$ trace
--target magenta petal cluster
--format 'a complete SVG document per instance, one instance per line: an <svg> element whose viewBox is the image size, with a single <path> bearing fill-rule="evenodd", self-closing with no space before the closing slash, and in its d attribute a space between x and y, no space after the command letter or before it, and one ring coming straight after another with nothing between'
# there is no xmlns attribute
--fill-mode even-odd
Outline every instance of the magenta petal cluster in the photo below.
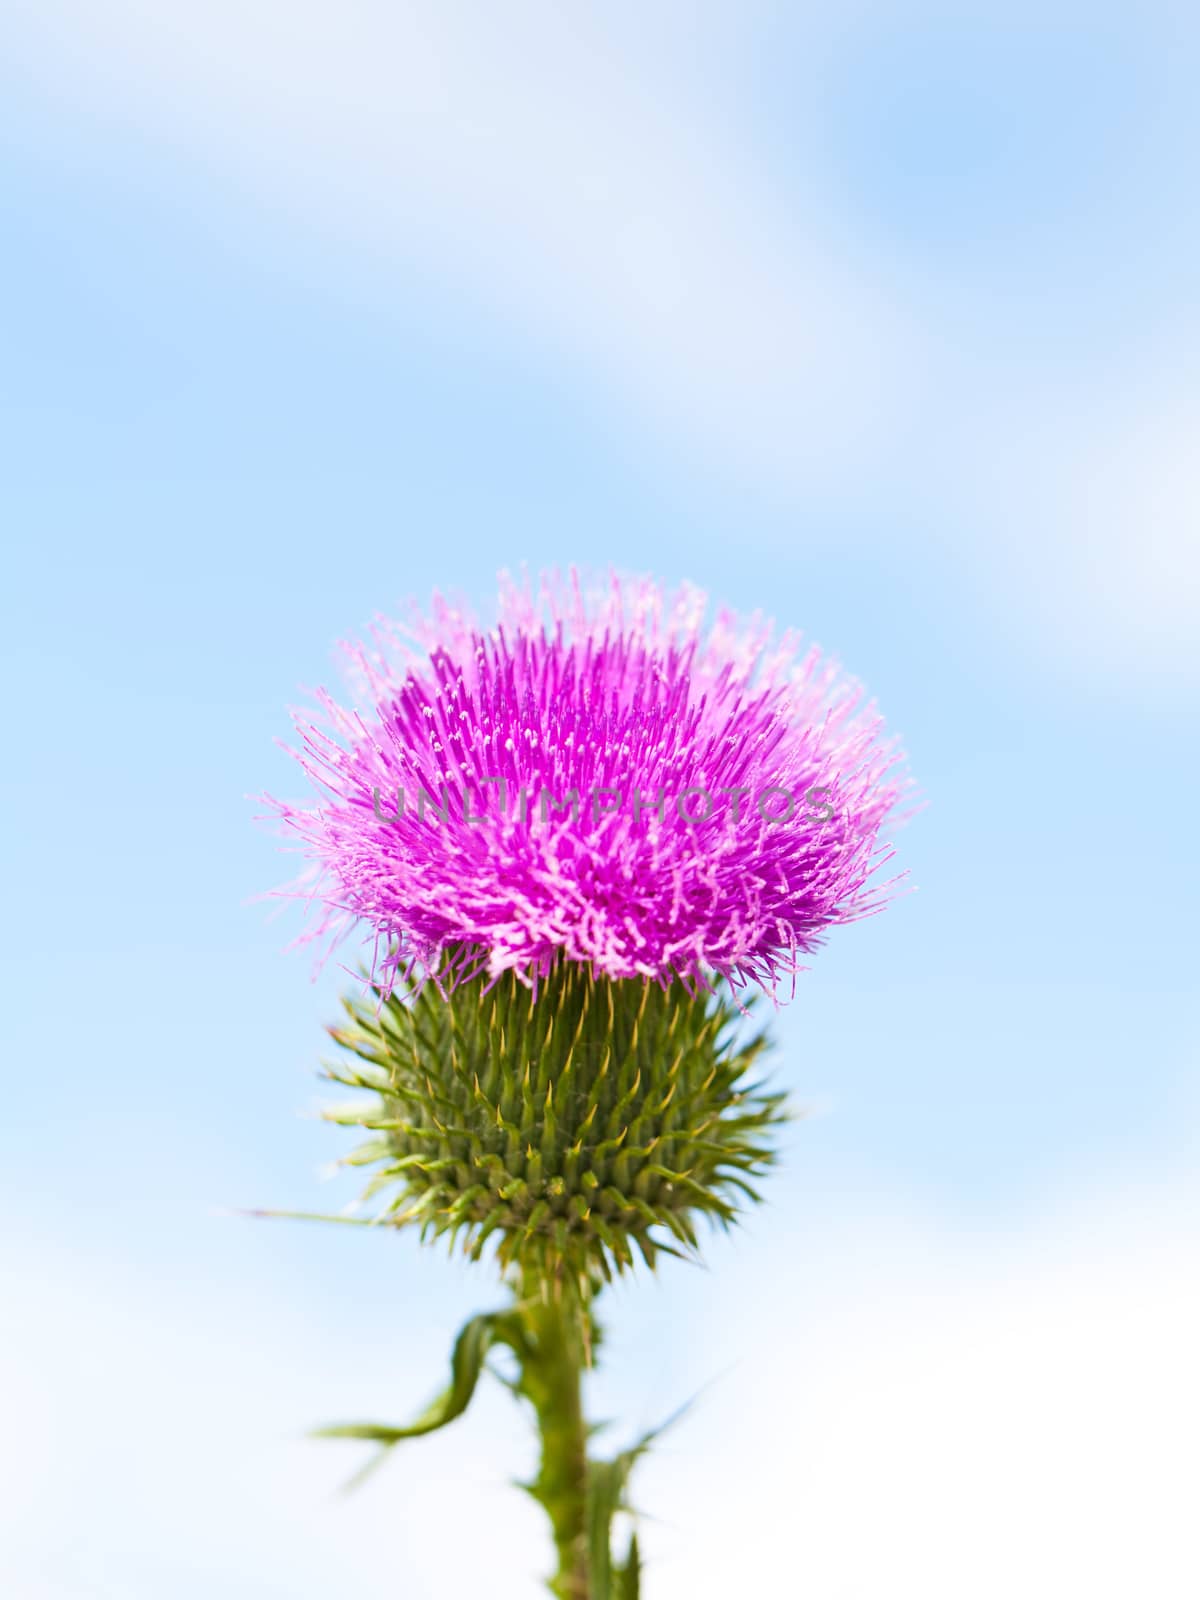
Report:
<svg viewBox="0 0 1200 1600"><path fill-rule="evenodd" d="M432 967L448 947L491 975L510 969L531 982L562 957L610 977L709 982L714 974L775 989L831 927L878 909L890 889L875 876L891 852L880 832L906 787L898 751L862 690L827 659L757 617L744 622L721 610L706 627L706 596L689 585L670 595L651 579L618 579L588 589L574 573L518 583L502 575L497 621L486 627L443 599L404 626L380 622L366 645L346 645L358 706L351 711L318 694L322 715L298 717L299 758L320 792L312 806L269 801L310 859L307 874L294 888L321 908L308 936L339 937L357 923L373 941L375 975L386 983L400 966Z"/></svg>

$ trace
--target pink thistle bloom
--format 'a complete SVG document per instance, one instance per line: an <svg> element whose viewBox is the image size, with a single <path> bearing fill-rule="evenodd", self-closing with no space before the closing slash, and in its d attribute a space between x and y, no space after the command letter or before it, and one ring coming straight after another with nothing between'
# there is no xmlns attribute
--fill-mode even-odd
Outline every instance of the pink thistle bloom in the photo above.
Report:
<svg viewBox="0 0 1200 1600"><path fill-rule="evenodd" d="M321 691L322 722L296 717L302 747L294 752L321 793L313 806L269 802L310 858L307 877L289 891L317 901L321 917L305 938L337 938L361 923L374 939L376 978L388 983L400 967L431 969L451 947L462 971L514 972L532 983L562 957L610 977L708 984L713 974L772 988L819 945L827 929L880 909L892 884L870 884L891 852L880 833L908 786L895 742L882 739L882 718L836 664L756 616L743 623L725 610L705 629L706 596L687 585L671 596L651 579L620 580L586 593L575 574L518 585L502 574L497 624L488 629L439 597L430 617L375 625L370 648L347 644L351 680L366 710L346 710Z"/></svg>

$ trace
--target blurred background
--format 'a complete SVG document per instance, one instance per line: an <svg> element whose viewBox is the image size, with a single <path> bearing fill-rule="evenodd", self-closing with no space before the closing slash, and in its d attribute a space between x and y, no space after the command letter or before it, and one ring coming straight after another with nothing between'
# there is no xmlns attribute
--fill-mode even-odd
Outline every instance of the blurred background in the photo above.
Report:
<svg viewBox="0 0 1200 1600"><path fill-rule="evenodd" d="M364 0L8 0L0 77L5 228L0 453L6 553L4 1045L0 1586L17 1600L534 1597L548 1557L539 1510L507 1485L531 1466L532 1443L497 1385L451 1431L403 1450L355 1497L337 1494L362 1454L303 1438L320 1422L404 1419L441 1385L458 1322L498 1299L490 1279L406 1238L231 1218L222 1207L338 1208L349 1196L314 1074L343 975L284 949L300 924L249 900L292 874L247 795L304 791L276 745L305 686L336 685L335 642L407 597L458 586L486 609L498 568L584 562L695 580L727 603L800 627L867 682L906 744L928 807L901 839L914 894L832 939L777 1020L776 1074L802 1107L768 1200L737 1236L610 1297L608 1366L590 1398L615 1447L701 1389L699 1402L639 1473L650 1600L769 1594L816 1600L1179 1600L1196 1595L1200 1320L1196 955L1200 244L1195 181L1200 24L1184 5L664 4L385 5Z"/></svg>

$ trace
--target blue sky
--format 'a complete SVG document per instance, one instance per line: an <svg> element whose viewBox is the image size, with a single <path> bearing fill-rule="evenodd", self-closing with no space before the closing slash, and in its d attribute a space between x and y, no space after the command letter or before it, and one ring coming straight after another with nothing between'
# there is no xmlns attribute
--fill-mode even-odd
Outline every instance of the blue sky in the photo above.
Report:
<svg viewBox="0 0 1200 1600"><path fill-rule="evenodd" d="M347 1461L297 1439L307 1424L360 1411L401 1415L437 1383L455 1320L491 1298L490 1285L410 1243L228 1221L219 1206L340 1204L336 1132L305 1116L339 977L283 950L296 925L246 901L288 875L247 794L301 790L275 740L305 685L335 682L334 642L407 597L458 586L486 607L498 568L582 562L690 579L744 611L761 607L841 656L903 735L928 806L901 840L915 893L830 942L777 1022L779 1078L816 1114L795 1129L768 1207L704 1274L679 1269L613 1306L620 1367L598 1399L634 1419L734 1364L640 1498L671 1517L651 1533L657 1596L703 1595L736 1572L708 1530L736 1505L763 1525L755 1560L783 1562L796 1529L762 1512L789 1474L819 1506L807 1553L813 1597L991 1594L970 1550L1015 1526L996 1593L1193 1594L1197 1573L1176 1502L1182 1417L1200 1404L1182 1330L1194 1326L1197 1115L1195 968L1198 453L1195 25L1180 10L850 5L835 20L803 7L516 7L407 7L46 1L18 9L1 64L6 323L0 400L6 557L8 1098L0 1146L11 1195L4 1338L16 1384L6 1562L31 1597L396 1592L368 1557L379 1518L396 1517L416 1600L440 1584L431 1536L467 1450L483 1544L536 1591L540 1529L501 1487L518 1467L499 1400L344 1505L329 1498ZM1161 1384L1162 1414L1120 1386L1104 1481L1080 1420L1112 1393L1096 1352ZM896 1462L915 1545L875 1555L894 1489L830 1451ZM970 1432L946 1372L986 1347L993 1382ZM802 1418L808 1445L765 1448L744 1415ZM722 1509L700 1467L733 1454L743 1486ZM1089 1554L1080 1531L1098 1500L1114 1532ZM477 1582L479 1552L461 1547L451 1592ZM945 1461L967 1457L982 1475L970 1500ZM1053 1513L1029 1487L1053 1463Z"/></svg>

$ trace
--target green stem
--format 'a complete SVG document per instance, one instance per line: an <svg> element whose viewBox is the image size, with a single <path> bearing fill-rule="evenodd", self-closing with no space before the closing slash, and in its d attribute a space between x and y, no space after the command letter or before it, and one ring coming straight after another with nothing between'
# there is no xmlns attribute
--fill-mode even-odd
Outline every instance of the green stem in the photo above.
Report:
<svg viewBox="0 0 1200 1600"><path fill-rule="evenodd" d="M540 1471L532 1489L551 1520L559 1568L549 1588L561 1600L592 1600L588 1537L588 1433L582 1405L582 1374L587 1361L587 1311L574 1295L560 1291L558 1286L527 1285L523 1312L531 1343L523 1364L520 1389L534 1405L541 1439Z"/></svg>

